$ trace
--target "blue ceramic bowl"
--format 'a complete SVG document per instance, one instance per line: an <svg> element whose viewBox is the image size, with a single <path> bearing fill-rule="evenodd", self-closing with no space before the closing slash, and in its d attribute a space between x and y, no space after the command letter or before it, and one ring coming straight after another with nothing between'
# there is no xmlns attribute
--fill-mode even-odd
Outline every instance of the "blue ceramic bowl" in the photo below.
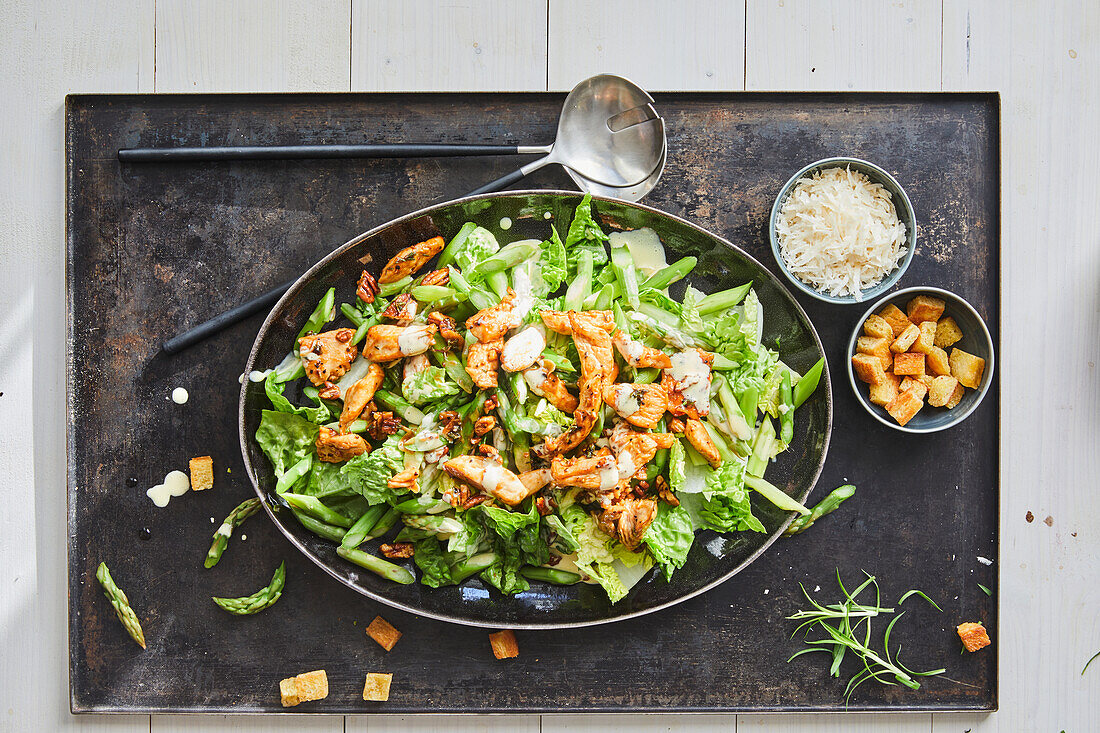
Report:
<svg viewBox="0 0 1100 733"><path fill-rule="evenodd" d="M912 260L916 245L916 221L914 209L907 195L895 178L885 170L867 161L848 157L832 157L809 164L792 176L782 188L773 205L770 216L769 235L773 255L781 271L796 288L819 300L835 304L846 304L870 301L886 292L899 281ZM835 296L816 289L796 277L788 268L781 255L776 228L776 223L783 204L800 179L807 177L819 170L835 167L849 167L865 174L871 181L881 184L891 195L899 220L906 226L906 254L896 268L877 284L861 291L858 296Z"/></svg>
<svg viewBox="0 0 1100 733"><path fill-rule="evenodd" d="M994 374L995 360L992 339L983 319L967 301L950 291L932 287L914 287L899 291L879 300L861 316L855 325L848 345L847 366L849 381L857 399L870 414L881 423L899 431L918 434L935 432L955 426L967 418L979 405L989 390ZM946 301L944 317L951 316L963 332L963 338L953 346L986 360L985 369L978 389L966 389L961 402L952 409L925 406L904 426L899 424L880 406L870 402L868 385L857 379L850 360L856 353L857 340L868 317L891 303L905 312L907 302L919 295L928 295Z"/></svg>

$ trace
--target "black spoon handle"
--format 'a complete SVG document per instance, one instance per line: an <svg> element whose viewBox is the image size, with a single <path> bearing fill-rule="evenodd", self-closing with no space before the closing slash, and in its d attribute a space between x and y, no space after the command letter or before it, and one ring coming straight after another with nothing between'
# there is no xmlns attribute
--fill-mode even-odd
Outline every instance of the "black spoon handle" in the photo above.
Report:
<svg viewBox="0 0 1100 733"><path fill-rule="evenodd" d="M340 158L393 158L482 156L526 154L541 152L539 148L533 149L527 146L503 145L414 144L366 144L362 145L248 146L155 148L140 148L122 149L118 151L119 161L127 163L156 162L180 162L246 160L329 159Z"/></svg>

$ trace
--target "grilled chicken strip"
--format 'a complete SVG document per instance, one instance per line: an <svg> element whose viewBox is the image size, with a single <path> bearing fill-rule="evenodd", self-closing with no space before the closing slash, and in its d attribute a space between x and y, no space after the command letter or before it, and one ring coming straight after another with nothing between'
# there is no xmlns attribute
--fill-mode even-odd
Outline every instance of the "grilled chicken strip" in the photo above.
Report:
<svg viewBox="0 0 1100 733"><path fill-rule="evenodd" d="M474 342L468 346L466 357L466 365L465 369L479 389L487 389L498 386L498 370L500 354L504 346L504 340L500 338L494 341L486 342Z"/></svg>
<svg viewBox="0 0 1100 733"><path fill-rule="evenodd" d="M377 364L371 363L368 369L367 375L355 382L345 393L343 408L339 419L340 433L346 433L350 425L360 417L384 379L384 372Z"/></svg>
<svg viewBox="0 0 1100 733"><path fill-rule="evenodd" d="M531 489L514 473L497 462L485 456L463 455L448 460L442 465L449 475L495 497L504 503L514 507L538 489Z"/></svg>
<svg viewBox="0 0 1100 733"><path fill-rule="evenodd" d="M433 325L416 323L406 326L390 325L386 324L371 326L363 343L363 356L373 362L390 362L406 357L425 353L433 343L435 329Z"/></svg>
<svg viewBox="0 0 1100 733"><path fill-rule="evenodd" d="M706 428L700 420L689 418L685 422L684 433L690 443L707 461L711 466L716 468L721 465L722 459L717 447Z"/></svg>
<svg viewBox="0 0 1100 733"><path fill-rule="evenodd" d="M444 249L445 243L442 237L435 237L401 250L388 262L377 279L378 283L385 284L396 282L420 269L434 256Z"/></svg>
<svg viewBox="0 0 1100 733"><path fill-rule="evenodd" d="M333 463L340 463L362 454L369 452L370 447L362 437L355 433L342 434L325 427L321 427L315 444L318 456L321 461Z"/></svg>
<svg viewBox="0 0 1100 733"><path fill-rule="evenodd" d="M615 409L620 416L634 426L647 429L655 428L667 410L668 404L667 393L662 385L656 384L617 383L606 386L603 392L603 399L605 403Z"/></svg>
<svg viewBox="0 0 1100 733"><path fill-rule="evenodd" d="M671 360L669 356L660 350L646 346L642 343L634 340L621 330L617 330L613 336L613 342L615 347L629 365L636 368L657 368L666 369L671 367Z"/></svg>
<svg viewBox="0 0 1100 733"><path fill-rule="evenodd" d="M317 334L310 334L299 338L299 353L307 376L314 385L319 387L330 381L336 381L346 373L357 354L357 348L351 342L355 334L355 329L341 328Z"/></svg>

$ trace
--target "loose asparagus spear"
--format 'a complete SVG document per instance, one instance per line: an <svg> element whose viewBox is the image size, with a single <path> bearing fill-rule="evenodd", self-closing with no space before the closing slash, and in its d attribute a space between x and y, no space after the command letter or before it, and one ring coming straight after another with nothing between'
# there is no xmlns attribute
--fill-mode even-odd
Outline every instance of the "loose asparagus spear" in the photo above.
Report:
<svg viewBox="0 0 1100 733"><path fill-rule="evenodd" d="M336 542L340 543L347 532L344 528L334 526L321 521L293 507L291 510L300 523L308 530L318 536Z"/></svg>
<svg viewBox="0 0 1100 733"><path fill-rule="evenodd" d="M484 570L500 560L500 556L494 552L486 552L471 557L463 561L456 563L451 569L451 576L455 583L460 583L466 579Z"/></svg>
<svg viewBox="0 0 1100 733"><path fill-rule="evenodd" d="M849 483L834 490L812 508L809 515L796 517L784 533L784 536L792 536L804 531L813 525L816 520L830 513L838 508L842 502L854 495L857 488Z"/></svg>
<svg viewBox="0 0 1100 733"><path fill-rule="evenodd" d="M219 561L226 547L234 529L242 524L244 520L256 513L260 507L260 500L256 498L251 498L238 505L226 518L216 531L213 537L213 543L209 549L203 566L208 569L214 567Z"/></svg>
<svg viewBox="0 0 1100 733"><path fill-rule="evenodd" d="M285 581L285 561L276 570L269 585L249 596L238 598L226 598L212 597L213 601L221 608L232 614L239 615L249 615L257 613L273 605L281 596Z"/></svg>
<svg viewBox="0 0 1100 733"><path fill-rule="evenodd" d="M397 583L406 585L413 583L415 579L411 572L405 568L389 562L370 554L357 549L341 547L337 547L337 554L341 557L382 577Z"/></svg>
<svg viewBox="0 0 1100 733"><path fill-rule="evenodd" d="M130 636L145 650L146 644L142 628L135 613L129 604L126 594L115 584L105 563L101 562L96 573L96 578L104 589L106 597L114 609L117 616Z"/></svg>
<svg viewBox="0 0 1100 733"><path fill-rule="evenodd" d="M788 444L793 440L794 430L794 410L795 408L793 400L790 371L784 369L781 379L780 388L780 397L783 404L783 408L780 413L780 438L784 443Z"/></svg>
<svg viewBox="0 0 1100 733"><path fill-rule="evenodd" d="M389 508L384 504L380 504L368 509L348 530L342 539L341 544L345 547L354 548L366 541L370 530L387 510Z"/></svg>
<svg viewBox="0 0 1100 733"><path fill-rule="evenodd" d="M538 566L532 566L528 565L521 568L519 572L524 577L528 579L545 582L558 585L571 585L581 581L581 576L577 573Z"/></svg>

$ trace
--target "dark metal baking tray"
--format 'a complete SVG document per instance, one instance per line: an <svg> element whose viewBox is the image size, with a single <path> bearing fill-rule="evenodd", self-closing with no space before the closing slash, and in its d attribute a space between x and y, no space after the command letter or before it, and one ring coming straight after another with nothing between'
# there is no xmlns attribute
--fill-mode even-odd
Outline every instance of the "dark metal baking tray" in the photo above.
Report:
<svg viewBox="0 0 1100 733"><path fill-rule="evenodd" d="M526 143L551 140L562 96L557 94L338 94L332 95L72 96L67 99L69 636L71 707L76 712L267 712L280 710L277 681L318 667L328 670L331 695L294 712L843 711L845 686L814 657L785 662L797 647L785 616L803 605L799 582L821 599L835 599L835 570L854 580L863 570L878 575L888 598L919 586L941 603L943 613L914 602L893 636L914 668L947 667L947 676L925 680L920 690L866 685L854 694L847 710L993 710L997 699L997 568L977 561L998 558L999 386L961 427L931 436L903 435L873 421L838 382L831 452L815 496L847 480L860 486L858 496L803 536L778 542L752 566L718 589L659 613L602 627L517 634L522 656L506 663L493 660L484 631L450 625L385 608L334 582L293 549L262 515L244 525L216 569L201 564L215 522L250 493L236 438L238 377L262 315L173 358L157 355L160 341L292 276L352 236L400 214L465 192L509 170L509 159L311 161L119 166L115 151L128 146L412 141ZM839 153L869 159L893 172L913 200L919 224L917 256L899 286L930 284L956 291L976 306L999 345L999 98L994 94L677 93L657 95L670 137L668 171L646 203L690 219L730 239L773 268L765 231L775 193L791 173L812 160ZM215 457L216 487L155 509L143 491L198 454ZM835 374L844 374L844 345L860 311L797 297L815 321ZM143 652L126 637L92 577L99 561L108 562L144 623L150 648ZM265 584L280 560L287 560L287 588L277 606L255 617L232 618L213 605L210 595L244 595ZM996 644L978 654L960 656L955 624L983 620ZM379 612L405 633L388 654L366 637L363 628ZM389 703L362 702L363 676L373 670L395 674ZM565 175L545 169L526 181L528 187L569 187ZM192 393L183 407L167 399L175 385Z"/></svg>

